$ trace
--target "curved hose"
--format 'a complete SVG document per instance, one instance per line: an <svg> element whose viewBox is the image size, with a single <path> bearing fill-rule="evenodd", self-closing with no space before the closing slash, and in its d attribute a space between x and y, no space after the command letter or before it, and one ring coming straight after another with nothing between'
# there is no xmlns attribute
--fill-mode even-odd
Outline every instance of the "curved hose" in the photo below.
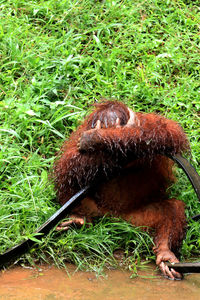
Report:
<svg viewBox="0 0 200 300"><path fill-rule="evenodd" d="M72 197L58 210L40 227L34 232L41 235L37 235L37 239L40 239L52 229L60 220L64 218L69 211L69 207L71 209L72 205L77 201L83 199L87 193L89 189L89 187L87 186L78 192ZM30 238L26 240L15 246L11 248L7 251L0 255L0 267L1 267L12 261L30 249L36 242L37 241L31 240Z"/></svg>

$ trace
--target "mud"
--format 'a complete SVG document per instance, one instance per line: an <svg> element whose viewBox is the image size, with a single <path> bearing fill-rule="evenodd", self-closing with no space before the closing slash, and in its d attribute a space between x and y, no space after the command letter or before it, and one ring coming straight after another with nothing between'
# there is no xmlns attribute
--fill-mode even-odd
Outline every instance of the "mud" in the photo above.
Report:
<svg viewBox="0 0 200 300"><path fill-rule="evenodd" d="M165 279L159 275L151 268L144 272L140 273L143 276L148 276L145 279L140 277L131 279L130 277L131 273L127 271L111 270L106 272L105 277L96 278L95 273L83 272L78 271L74 274L74 266L68 266L70 277L64 270L60 270L54 267L40 266L39 269L35 269L29 270L18 267L11 270L1 272L0 279L0 299L6 300L9 299L16 300L14 299L35 300L41 299L43 300L68 299L103 300L140 299L157 300L186 299L195 300L200 299L200 274L195 274L187 275L183 281L170 281ZM152 274L155 278L151 278Z"/></svg>

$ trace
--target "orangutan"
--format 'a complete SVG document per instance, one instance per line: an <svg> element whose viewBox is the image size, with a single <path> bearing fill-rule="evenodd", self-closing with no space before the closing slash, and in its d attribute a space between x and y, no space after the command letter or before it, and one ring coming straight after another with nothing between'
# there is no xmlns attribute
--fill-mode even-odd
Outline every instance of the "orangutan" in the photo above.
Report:
<svg viewBox="0 0 200 300"><path fill-rule="evenodd" d="M71 223L83 224L86 219L107 214L121 217L135 225L154 229L154 252L156 256L156 263L165 276L172 279L181 279L182 275L174 270L167 267L165 261L179 262L174 253L180 246L184 236L186 221L183 202L176 199L169 199L167 189L175 180L172 170L173 162L169 157L175 154L181 153L189 149L189 144L183 129L175 122L153 113L134 112L123 103L115 101L107 101L95 106L94 110L77 130L71 134L69 140L65 142L61 150L61 155L54 165L55 184L59 201L62 205L74 194L82 188L88 185L93 186L91 192L73 209L71 219L67 222L63 222L57 229L67 229Z"/></svg>

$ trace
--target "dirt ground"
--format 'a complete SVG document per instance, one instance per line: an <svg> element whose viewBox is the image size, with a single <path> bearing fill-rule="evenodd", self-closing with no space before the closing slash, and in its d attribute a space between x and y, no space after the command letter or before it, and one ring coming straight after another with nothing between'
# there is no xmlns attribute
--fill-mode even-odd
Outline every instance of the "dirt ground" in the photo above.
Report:
<svg viewBox="0 0 200 300"><path fill-rule="evenodd" d="M154 268L150 267L145 271L139 273L148 278L143 278L139 277L131 279L130 277L131 273L127 271L113 270L107 271L104 277L97 278L95 273L78 271L74 273L75 267L69 265L68 268L70 275L64 270L60 270L54 267L48 266L41 266L36 269L24 269L20 267L16 267L10 270L5 271L1 271L0 280L0 299L6 300L11 299L38 300L71 299L75 300L80 299L110 300L127 299L153 300L184 299L196 300L200 299L200 274L194 274L186 275L183 281L172 281L165 279L155 272Z"/></svg>

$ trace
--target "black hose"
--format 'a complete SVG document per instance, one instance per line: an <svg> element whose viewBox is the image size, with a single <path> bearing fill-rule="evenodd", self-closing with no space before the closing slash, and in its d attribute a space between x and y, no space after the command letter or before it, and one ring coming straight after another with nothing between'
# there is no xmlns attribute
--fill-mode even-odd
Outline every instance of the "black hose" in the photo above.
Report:
<svg viewBox="0 0 200 300"><path fill-rule="evenodd" d="M87 186L78 192L72 197L58 210L40 227L35 231L35 235L39 233L41 235L37 235L37 239L41 239L46 234L61 220L65 217L76 201L79 201L84 198L87 193L89 189L89 187ZM0 255L0 267L4 266L23 254L31 248L36 242L37 241L31 240L30 238L13 247L7 251Z"/></svg>
<svg viewBox="0 0 200 300"><path fill-rule="evenodd" d="M191 183L196 193L199 200L200 202L200 177L193 166L191 165L187 159L183 157L179 154L177 154L173 156L168 156L172 159L177 163L179 167L181 167L187 176ZM200 214L198 214L194 216L191 218L195 221L198 221L200 218Z"/></svg>
<svg viewBox="0 0 200 300"><path fill-rule="evenodd" d="M167 262L165 263L170 269L172 268L176 271L180 273L200 273L200 262L190 263L176 263L172 264L172 263Z"/></svg>

